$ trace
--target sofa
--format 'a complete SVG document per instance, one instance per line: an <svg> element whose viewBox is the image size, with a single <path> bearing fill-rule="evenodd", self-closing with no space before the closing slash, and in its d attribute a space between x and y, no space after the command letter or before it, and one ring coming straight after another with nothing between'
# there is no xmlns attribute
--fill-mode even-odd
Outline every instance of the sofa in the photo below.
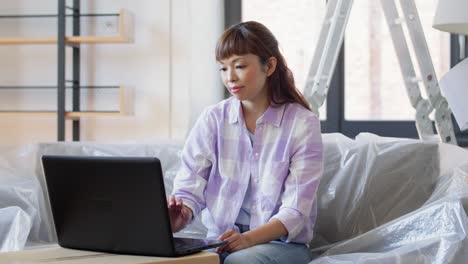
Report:
<svg viewBox="0 0 468 264"><path fill-rule="evenodd" d="M468 263L467 241L468 219L466 211L468 207L468 151L457 146L409 139L385 138L365 133L351 139L339 134L323 134L324 150L324 172L317 195L318 213L314 237L308 246L317 257L310 263ZM163 167L166 192L171 193L173 180L179 167L182 145L170 142L102 144L89 142L58 143L54 142L31 145L0 148L0 252L20 250L53 243L57 240L53 226L40 159L43 154L110 156L150 156L159 158ZM206 229L198 219L178 234L191 237L205 237Z"/></svg>

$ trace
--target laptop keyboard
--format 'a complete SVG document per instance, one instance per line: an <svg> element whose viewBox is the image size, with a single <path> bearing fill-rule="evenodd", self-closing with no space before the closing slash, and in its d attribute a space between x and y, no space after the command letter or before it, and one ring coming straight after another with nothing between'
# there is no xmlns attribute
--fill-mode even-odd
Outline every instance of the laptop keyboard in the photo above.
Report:
<svg viewBox="0 0 468 264"><path fill-rule="evenodd" d="M199 239L181 238L174 238L174 245L177 250L192 249L190 248L198 247L204 245L203 240Z"/></svg>

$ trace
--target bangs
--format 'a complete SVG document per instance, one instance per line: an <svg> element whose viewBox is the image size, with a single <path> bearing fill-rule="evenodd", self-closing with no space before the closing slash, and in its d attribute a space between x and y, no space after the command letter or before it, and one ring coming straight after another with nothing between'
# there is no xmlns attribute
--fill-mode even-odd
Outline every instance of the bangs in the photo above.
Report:
<svg viewBox="0 0 468 264"><path fill-rule="evenodd" d="M231 28L222 35L217 44L215 53L217 62L222 60L226 59L234 55L244 55L249 53L253 53L252 46L249 40L244 36L239 28Z"/></svg>

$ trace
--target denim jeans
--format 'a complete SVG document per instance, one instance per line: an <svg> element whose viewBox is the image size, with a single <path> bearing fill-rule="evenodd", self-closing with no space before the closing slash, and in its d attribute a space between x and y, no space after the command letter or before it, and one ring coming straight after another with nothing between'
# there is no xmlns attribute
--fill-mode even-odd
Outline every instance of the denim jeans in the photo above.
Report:
<svg viewBox="0 0 468 264"><path fill-rule="evenodd" d="M312 254L306 245L297 243L287 243L280 241L272 241L265 244L261 244L232 253L225 252L220 254L220 264L241 264L245 263L254 264L271 264L269 263L280 264L284 263L288 264L292 263L296 264L309 263L312 259ZM238 225L241 234L249 229L244 226Z"/></svg>

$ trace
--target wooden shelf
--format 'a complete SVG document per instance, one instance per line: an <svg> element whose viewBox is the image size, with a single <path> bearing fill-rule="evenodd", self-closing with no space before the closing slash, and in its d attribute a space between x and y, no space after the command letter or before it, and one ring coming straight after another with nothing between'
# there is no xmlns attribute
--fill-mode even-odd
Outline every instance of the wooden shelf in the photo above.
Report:
<svg viewBox="0 0 468 264"><path fill-rule="evenodd" d="M105 117L112 116L122 116L126 115L124 107L125 104L124 91L123 87L119 87L119 110L113 111L86 111L76 112L70 111L65 113L65 118L75 120L79 119L82 117L96 117L107 116ZM0 116L57 116L57 111L0 111Z"/></svg>
<svg viewBox="0 0 468 264"><path fill-rule="evenodd" d="M85 44L116 43L129 43L133 41L132 30L132 21L131 14L123 9L121 9L119 13L119 32L118 36L70 36L65 38L66 44ZM25 45L36 44L43 45L56 44L58 39L53 37L47 38L21 38L23 37L15 38L10 37L8 38L0 38L0 45Z"/></svg>
<svg viewBox="0 0 468 264"><path fill-rule="evenodd" d="M0 111L0 116L56 116L56 112L54 111Z"/></svg>
<svg viewBox="0 0 468 264"><path fill-rule="evenodd" d="M126 115L122 112L116 111L88 111L84 112L66 112L64 116L68 119L78 119L82 117L94 117L107 116L105 117L112 116L122 116ZM57 115L58 114L54 111L0 111L0 116L50 116L52 117Z"/></svg>
<svg viewBox="0 0 468 264"><path fill-rule="evenodd" d="M21 44L19 45L36 44L55 44L57 43L56 39L50 38L0 38L0 45L16 45Z"/></svg>
<svg viewBox="0 0 468 264"><path fill-rule="evenodd" d="M82 117L94 117L107 116L105 117L114 116L121 116L126 115L122 112L118 111L89 111L85 112L67 112L64 116L68 119L78 119Z"/></svg>

